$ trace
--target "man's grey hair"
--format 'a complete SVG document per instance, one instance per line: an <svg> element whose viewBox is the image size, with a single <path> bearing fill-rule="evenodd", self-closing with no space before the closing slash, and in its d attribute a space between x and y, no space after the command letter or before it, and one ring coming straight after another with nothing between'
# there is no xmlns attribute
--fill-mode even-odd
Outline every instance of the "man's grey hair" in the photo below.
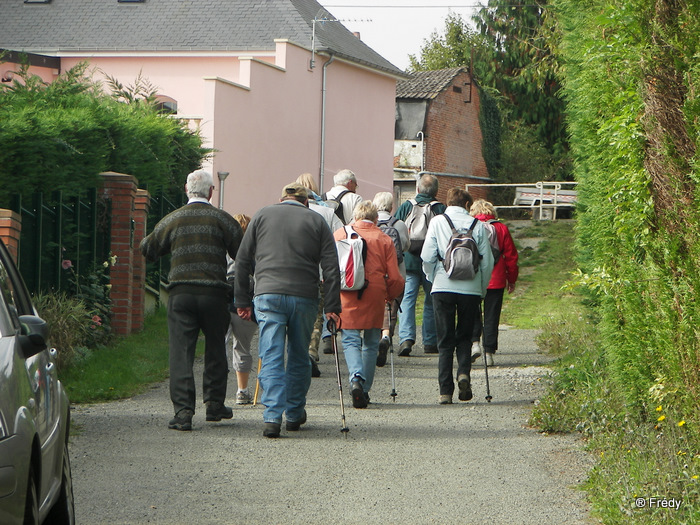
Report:
<svg viewBox="0 0 700 525"><path fill-rule="evenodd" d="M424 174L417 182L416 187L418 193L422 193L434 198L437 194L439 185L438 180L435 176L428 174Z"/></svg>
<svg viewBox="0 0 700 525"><path fill-rule="evenodd" d="M210 189L214 186L212 173L204 169L200 169L188 174L186 184L186 193L189 198L199 197L207 199L210 197Z"/></svg>
<svg viewBox="0 0 700 525"><path fill-rule="evenodd" d="M376 207L378 211L383 211L391 213L394 205L394 199L392 193L388 192L378 192L373 199L373 203Z"/></svg>
<svg viewBox="0 0 700 525"><path fill-rule="evenodd" d="M345 186L348 182L352 181L356 181L356 176L351 170L347 169L343 169L336 174L333 179L335 186Z"/></svg>

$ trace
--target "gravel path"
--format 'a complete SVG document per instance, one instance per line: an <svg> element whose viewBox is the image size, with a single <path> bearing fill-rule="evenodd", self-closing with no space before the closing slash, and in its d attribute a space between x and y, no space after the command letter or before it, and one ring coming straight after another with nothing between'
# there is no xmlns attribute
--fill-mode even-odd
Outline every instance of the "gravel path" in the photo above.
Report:
<svg viewBox="0 0 700 525"><path fill-rule="evenodd" d="M437 357L424 355L419 345L408 358L395 357L396 399L392 403L390 365L377 370L370 408L357 410L351 407L348 385L343 384L348 433L341 433L341 412L333 356L321 355L321 377L313 379L307 406L309 420L300 432L285 432L277 440L262 438L262 405L234 407L234 419L213 424L204 422L204 406L196 413L193 432L179 432L166 429L172 410L165 382L132 399L104 404L75 406L72 412L74 431L70 444L78 524L222 524L255 523L278 524L374 523L391 524L593 524L583 492L574 486L584 480L592 462L576 436L545 436L525 426L533 402L542 394L547 358L537 352L534 330L502 330L496 367L488 369L493 402L487 404L483 367L477 366L472 372L474 400L438 406ZM233 398L236 377L230 375L229 399ZM198 392L201 397L201 363L197 362ZM341 369L345 381L345 365L341 354Z"/></svg>

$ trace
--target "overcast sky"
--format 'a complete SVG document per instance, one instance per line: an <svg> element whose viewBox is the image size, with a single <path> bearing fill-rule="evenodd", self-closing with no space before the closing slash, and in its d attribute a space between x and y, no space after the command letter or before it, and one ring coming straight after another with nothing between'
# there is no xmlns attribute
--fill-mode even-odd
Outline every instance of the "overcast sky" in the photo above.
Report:
<svg viewBox="0 0 700 525"><path fill-rule="evenodd" d="M425 41L436 31L443 32L445 19L450 11L461 15L468 23L479 1L472 0L320 0L321 4L336 17L351 31L360 33L361 39L368 45L396 66L405 70L409 64L408 54L418 55Z"/></svg>

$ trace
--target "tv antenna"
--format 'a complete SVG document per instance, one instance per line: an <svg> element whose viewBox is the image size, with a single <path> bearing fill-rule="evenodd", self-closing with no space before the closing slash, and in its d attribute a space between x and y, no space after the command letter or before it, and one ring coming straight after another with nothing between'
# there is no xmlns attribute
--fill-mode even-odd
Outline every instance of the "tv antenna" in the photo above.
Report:
<svg viewBox="0 0 700 525"><path fill-rule="evenodd" d="M316 41L316 24L320 24L322 25L327 22L372 22L372 19L338 19L329 14L328 12L322 9L317 14L312 21L312 55L310 61L310 69L314 69L315 65Z"/></svg>

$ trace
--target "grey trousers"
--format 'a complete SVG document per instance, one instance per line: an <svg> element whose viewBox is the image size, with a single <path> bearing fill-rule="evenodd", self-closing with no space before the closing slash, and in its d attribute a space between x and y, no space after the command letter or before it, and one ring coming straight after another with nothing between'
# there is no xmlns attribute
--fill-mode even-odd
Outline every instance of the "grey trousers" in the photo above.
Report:
<svg viewBox="0 0 700 525"><path fill-rule="evenodd" d="M168 302L169 352L170 370L170 392L175 414L184 409L195 411L196 395L193 367L197 341L201 330L205 338L205 346L203 382L203 402L214 401L223 403L226 397L228 370L225 342L225 338L230 319L228 307L229 300L224 296L202 294L180 293L170 295Z"/></svg>

